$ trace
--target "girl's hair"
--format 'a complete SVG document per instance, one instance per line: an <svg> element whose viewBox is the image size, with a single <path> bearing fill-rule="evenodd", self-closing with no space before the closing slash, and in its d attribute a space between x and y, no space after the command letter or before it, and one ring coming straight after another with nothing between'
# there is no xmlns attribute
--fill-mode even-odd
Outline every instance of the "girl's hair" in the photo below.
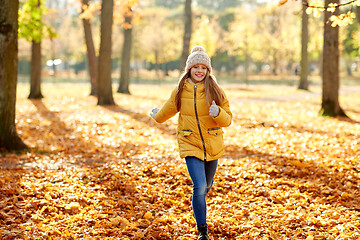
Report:
<svg viewBox="0 0 360 240"><path fill-rule="evenodd" d="M211 106L213 99L217 105L222 105L223 102L225 98L225 96L223 92L217 83L215 76L209 73L209 68L204 79L204 80L205 93L206 101L210 107L210 104ZM180 111L181 105L181 96L183 89L184 86L187 79L190 78L190 68L187 73L186 71L180 78L175 98L175 103L178 111Z"/></svg>

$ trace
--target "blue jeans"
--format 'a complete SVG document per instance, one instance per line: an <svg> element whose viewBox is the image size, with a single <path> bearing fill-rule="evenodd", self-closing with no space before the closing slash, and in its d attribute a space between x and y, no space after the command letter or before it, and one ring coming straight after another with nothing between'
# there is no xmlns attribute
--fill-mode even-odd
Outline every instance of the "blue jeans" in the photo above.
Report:
<svg viewBox="0 0 360 240"><path fill-rule="evenodd" d="M216 171L218 162L218 160L210 161L205 162L195 157L187 157L185 158L188 171L193 183L193 188L192 203L193 211L197 226L202 226L200 225L206 224L206 217L207 213L206 204L206 196L211 188Z"/></svg>

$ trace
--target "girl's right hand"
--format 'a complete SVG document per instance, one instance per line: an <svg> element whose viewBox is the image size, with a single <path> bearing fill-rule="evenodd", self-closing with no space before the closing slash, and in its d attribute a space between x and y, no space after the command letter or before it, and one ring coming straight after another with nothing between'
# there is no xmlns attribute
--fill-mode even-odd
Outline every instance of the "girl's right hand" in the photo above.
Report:
<svg viewBox="0 0 360 240"><path fill-rule="evenodd" d="M155 118L156 113L160 110L159 108L155 108L151 110L153 111L150 113L150 115L154 120Z"/></svg>
<svg viewBox="0 0 360 240"><path fill-rule="evenodd" d="M209 115L213 117L217 117L219 114L219 110L220 112L219 108L216 104L214 100L213 100L209 110Z"/></svg>

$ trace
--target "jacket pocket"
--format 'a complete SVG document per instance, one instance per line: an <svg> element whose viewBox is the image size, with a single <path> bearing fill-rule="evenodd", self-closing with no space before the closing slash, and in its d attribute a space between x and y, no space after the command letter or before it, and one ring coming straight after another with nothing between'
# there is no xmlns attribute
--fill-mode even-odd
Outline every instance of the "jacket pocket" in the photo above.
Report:
<svg viewBox="0 0 360 240"><path fill-rule="evenodd" d="M210 155L214 156L218 154L224 149L223 134L223 130L219 127L215 128L208 129L208 134L209 142L208 140L209 146L207 146L207 150Z"/></svg>
<svg viewBox="0 0 360 240"><path fill-rule="evenodd" d="M197 146L198 142L196 137L193 131L191 130L185 129L187 130L182 130L178 131L177 139L178 141L180 153L184 152L189 151L195 147Z"/></svg>
<svg viewBox="0 0 360 240"><path fill-rule="evenodd" d="M182 130L181 132L182 136L187 137L191 135L192 134L192 130Z"/></svg>
<svg viewBox="0 0 360 240"><path fill-rule="evenodd" d="M208 133L211 135L215 136L219 135L223 133L222 129L219 127L214 128L208 129Z"/></svg>

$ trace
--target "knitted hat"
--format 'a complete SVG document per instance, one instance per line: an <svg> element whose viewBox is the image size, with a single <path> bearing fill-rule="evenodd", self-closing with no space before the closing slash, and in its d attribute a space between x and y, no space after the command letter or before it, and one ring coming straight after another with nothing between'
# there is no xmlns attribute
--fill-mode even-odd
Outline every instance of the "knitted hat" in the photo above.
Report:
<svg viewBox="0 0 360 240"><path fill-rule="evenodd" d="M205 49L201 46L196 46L191 50L191 54L188 57L186 62L185 73L187 73L188 72L190 68L197 64L202 64L206 66L208 68L210 73L211 73L212 70L211 65L211 61L208 55L205 53Z"/></svg>

